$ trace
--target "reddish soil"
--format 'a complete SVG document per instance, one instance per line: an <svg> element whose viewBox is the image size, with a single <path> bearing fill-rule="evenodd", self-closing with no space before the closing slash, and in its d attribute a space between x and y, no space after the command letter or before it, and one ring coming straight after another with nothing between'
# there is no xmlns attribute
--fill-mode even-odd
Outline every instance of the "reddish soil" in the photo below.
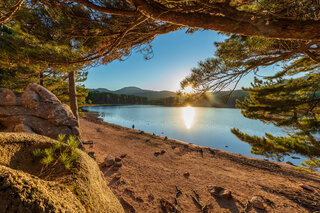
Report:
<svg viewBox="0 0 320 213"><path fill-rule="evenodd" d="M127 212L231 212L286 212L290 213L297 212L320 212L320 173L308 174L296 170L294 166L247 157L209 148L201 147L135 130L103 122L91 113L81 119L81 131L84 142L92 141L93 145L84 145L88 152L94 152L98 163L110 188L119 199ZM117 171L113 171L113 167L103 167L104 158L109 155L120 157L123 153L128 155L122 159L123 166ZM208 186L220 186L232 192L232 199L219 198L209 193ZM260 210L256 208L249 202L254 195L260 197L267 210ZM305 190L299 185L303 183L311 187L313 191ZM155 156L155 152L160 152L164 149L165 153Z"/></svg>

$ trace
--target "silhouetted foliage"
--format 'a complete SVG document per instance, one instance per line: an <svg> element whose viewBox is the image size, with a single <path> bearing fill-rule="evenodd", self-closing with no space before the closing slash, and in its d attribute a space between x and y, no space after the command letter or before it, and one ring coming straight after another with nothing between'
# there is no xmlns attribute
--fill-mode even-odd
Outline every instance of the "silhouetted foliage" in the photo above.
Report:
<svg viewBox="0 0 320 213"><path fill-rule="evenodd" d="M117 94L104 92L92 91L91 91L87 97L87 102L89 102L89 99L92 104L148 104L148 99L145 97L136 96L130 95Z"/></svg>
<svg viewBox="0 0 320 213"><path fill-rule="evenodd" d="M313 73L303 77L287 80L279 79L263 81L256 79L251 88L244 89L250 93L250 99L246 98L244 102L237 101L237 107L241 109L243 115L248 118L253 119L258 119L265 123L271 123L284 129L288 136L275 136L267 132L264 137L251 136L242 132L238 129L232 129L232 132L239 138L252 146L252 153L272 157L280 158L285 155L288 155L293 153L302 155L311 159L302 165L313 170L320 167L320 163L319 159L320 155L320 139L319 135L320 129L320 97L319 93L320 87L320 75Z"/></svg>
<svg viewBox="0 0 320 213"><path fill-rule="evenodd" d="M188 1L156 0L119 0L115 1L109 0L72 0L62 1L58 0L44 1L24 0L26 4L21 4L23 0L16 1L8 0L0 4L1 11L0 18L0 24L19 15L20 11L25 9L27 4L29 8L36 10L45 8L47 12L43 18L54 27L62 21L67 27L71 20L74 22L69 31L62 27L60 27L64 30L56 31L61 35L77 37L83 36L88 38L99 35L108 37L116 46L132 32L136 31L138 36L145 42L152 40L154 36L162 33L166 33L181 27L186 27L190 28L187 32L192 32L197 29L213 30L228 33L232 33L251 36L297 40L311 40L315 41L319 40L318 30L320 25L319 21L319 1L302 0L298 1L286 0L277 1L271 0L250 0L246 1L232 0L215 0L211 1L207 0ZM102 23L112 29L117 26L118 31L105 32L105 30L98 31L96 26ZM152 30L152 27L160 24L175 27L168 31L164 29L157 32ZM102 48L101 56L110 54L109 48ZM151 35L146 37L139 28L143 27L147 27L148 24L150 28L144 28L144 33ZM57 23L49 22L54 19ZM30 20L27 20L30 25Z"/></svg>
<svg viewBox="0 0 320 213"><path fill-rule="evenodd" d="M242 77L250 73L257 75L264 73L265 77L256 78L251 87L243 89L251 95L243 101L237 101L237 106L245 117L252 119L258 119L265 123L271 123L282 128L287 134L287 136L275 136L267 132L265 137L250 136L238 129L232 129L232 132L241 140L248 143L252 146L252 153L280 159L285 155L294 154L299 154L310 158L301 166L313 170L320 167L320 163L319 159L320 155L319 120L320 99L319 94L320 89L319 84L320 80L319 67L319 48L318 43L298 41L286 41L240 36L234 35L220 43L216 43L217 49L215 58L211 58L199 63L198 67L192 70L192 73L181 83L182 87L189 86L194 86L196 91L202 93L208 90L217 90L225 88L231 85L236 86ZM261 69L281 62L283 68L271 76L267 69Z"/></svg>
<svg viewBox="0 0 320 213"><path fill-rule="evenodd" d="M193 106L216 107L235 107L236 101L237 99L242 100L249 95L248 93L240 90L234 92L227 102L225 102L225 97L229 92L225 91L216 93L208 93L199 98L188 97L187 95L177 95L176 97L154 98L148 98L139 96L118 94L108 92L90 91L88 96L85 102L92 104L141 104L153 105L174 106L182 106L189 105Z"/></svg>

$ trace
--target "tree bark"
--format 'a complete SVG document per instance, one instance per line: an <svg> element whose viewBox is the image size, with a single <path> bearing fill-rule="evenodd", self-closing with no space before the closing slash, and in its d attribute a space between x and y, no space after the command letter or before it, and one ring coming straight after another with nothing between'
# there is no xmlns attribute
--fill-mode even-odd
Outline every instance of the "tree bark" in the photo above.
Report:
<svg viewBox="0 0 320 213"><path fill-rule="evenodd" d="M78 111L78 106L77 101L76 90L75 71L72 71L68 73L69 83L69 99L71 109L74 115L75 116L78 123L78 127L80 128L79 116ZM79 130L79 135L77 139L78 139L80 143L79 144L78 148L84 150L83 143L82 145L81 134Z"/></svg>
<svg viewBox="0 0 320 213"><path fill-rule="evenodd" d="M17 4L13 6L8 13L3 16L0 17L0 24L5 22L9 20L14 14L15 13L18 11L16 10L20 10L19 9L24 1L25 0L20 0L16 3Z"/></svg>
<svg viewBox="0 0 320 213"><path fill-rule="evenodd" d="M227 33L233 33L242 35L263 37L267 38L289 40L309 40L320 41L320 36L319 32L320 26L320 21L310 20L303 21L299 20L291 20L284 18L273 18L259 14L254 14L238 11L234 16L230 15L220 16L196 12L185 13L167 10L159 7L155 7L147 2L146 0L132 0L135 4L138 10L144 15L151 19L164 22L188 27L199 28L207 30L212 30ZM239 18L240 12L243 18Z"/></svg>
<svg viewBox="0 0 320 213"><path fill-rule="evenodd" d="M79 123L79 118L78 109L76 93L75 75L75 73L76 72L72 71L68 73L69 83L69 96L70 106L72 111L74 115L78 121Z"/></svg>
<svg viewBox="0 0 320 213"><path fill-rule="evenodd" d="M39 76L39 84L42 86L44 86L44 76L42 71L40 71Z"/></svg>
<svg viewBox="0 0 320 213"><path fill-rule="evenodd" d="M107 14L125 17L135 17L144 16L153 20L164 22L185 27L199 28L207 30L212 30L227 33L231 33L250 36L255 36L267 38L287 40L307 40L320 41L320 35L319 31L320 27L320 20L302 20L278 17L266 15L262 13L254 13L241 11L236 8L231 6L227 3L211 3L201 0L196 0L194 1L203 5L203 7L208 7L219 8L224 15L204 13L198 11L194 12L175 11L161 6L158 1L146 0L129 0L131 6L125 9L113 8L110 6L100 6L88 0L71 0L72 2L76 2L96 11ZM121 0L125 3L129 1Z"/></svg>
<svg viewBox="0 0 320 213"><path fill-rule="evenodd" d="M72 2L76 2L94 10L103 13L113 15L117 15L125 17L133 17L139 15L140 13L136 11L132 10L125 10L109 7L103 7L93 3L87 0L69 0Z"/></svg>
<svg viewBox="0 0 320 213"><path fill-rule="evenodd" d="M307 49L304 53L307 55L313 60L318 63L320 63L320 58L318 58L315 54L308 50Z"/></svg>

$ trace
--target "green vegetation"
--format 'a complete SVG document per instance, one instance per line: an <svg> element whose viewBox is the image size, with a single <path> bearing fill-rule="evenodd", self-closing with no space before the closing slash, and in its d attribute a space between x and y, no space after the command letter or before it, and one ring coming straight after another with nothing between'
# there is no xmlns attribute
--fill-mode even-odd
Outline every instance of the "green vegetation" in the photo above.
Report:
<svg viewBox="0 0 320 213"><path fill-rule="evenodd" d="M121 43L123 52L129 47L140 41L140 44L152 40L155 36L173 31L183 27L192 28L187 31L193 32L197 29L215 30L220 32L279 39L301 40L318 41L319 17L319 2L307 0L283 0L279 1L269 0L252 0L248 1L230 0L197 1L147 0L136 0L128 1L124 0L112 1L108 0L104 1L75 0L69 1L62 1L56 0L40 2L36 1L25 0L29 8L35 10L39 8L45 7L48 13L45 17L47 21L51 19L56 20L57 23L53 23L53 33L60 35L67 32L69 36L80 36L89 38L98 34L104 35L105 40L108 44L108 39L115 41L112 50ZM15 16L14 12L24 9L25 4L21 6L22 0L17 5L15 1L9 0L0 5L2 12L0 19L0 24ZM101 58L112 52L109 48L101 48ZM71 21L80 23L71 27L69 32L65 31L67 24ZM55 31L56 26L62 25L58 22L63 22L63 31ZM98 27L100 23L104 24L105 29ZM147 36L142 34L142 32L150 35ZM81 23L86 21L88 25ZM129 34L130 31L135 33ZM118 31L114 31L116 27Z"/></svg>
<svg viewBox="0 0 320 213"><path fill-rule="evenodd" d="M320 61L318 44L311 42L298 41L276 40L242 36L232 35L223 42L214 44L217 46L216 57L207 59L199 63L198 67L193 69L191 75L181 82L182 87L184 87L192 85L197 92L204 92L210 90L219 90L231 86L236 86L242 77L250 73L258 75L263 72L265 77L256 78L249 88L243 88L244 91L249 93L250 98L246 98L242 101L237 101L237 106L245 117L252 119L257 119L265 123L270 123L282 128L287 134L287 136L275 136L267 132L264 137L252 136L242 132L238 129L231 130L238 138L252 146L252 153L280 159L285 155L298 154L305 156L310 159L302 164L302 168L306 170L314 170L320 167L319 161L320 155L320 140L319 136L320 130L320 98L319 94L320 88L319 83L320 79L319 66ZM266 67L271 65L278 65L276 74L269 75ZM282 65L282 69L279 69L279 65Z"/></svg>
<svg viewBox="0 0 320 213"><path fill-rule="evenodd" d="M252 146L252 152L256 154L280 158L291 153L299 154L310 158L301 166L313 170L320 168L320 145L319 141L320 121L320 97L318 94L320 87L318 83L320 79L320 74L312 74L308 74L306 78L299 78L287 80L280 79L264 81L256 79L251 88L246 89L250 95L250 99L246 98L244 102L238 102L237 107L241 109L244 116L251 119L258 119L265 123L271 123L276 126L284 128L289 136L274 136L266 132L265 137L251 136L242 132L236 128L231 131L239 138Z"/></svg>
<svg viewBox="0 0 320 213"><path fill-rule="evenodd" d="M12 69L0 68L0 88L6 88L10 89L17 94L22 94L24 90L29 83L36 83L40 84L45 87L57 96L57 97L62 103L69 104L69 93L68 84L67 77L68 79L68 74L59 73L53 74L49 71L42 72L41 78L39 73L31 71L27 69L18 69L20 70ZM85 100L87 96L89 91L81 83L86 80L87 72L83 71L79 71L76 73L77 89L77 97L78 105L82 105L85 104Z"/></svg>
<svg viewBox="0 0 320 213"><path fill-rule="evenodd" d="M247 97L249 93L239 90L233 92L230 97L228 91L223 91L211 94L207 93L203 95L199 98L190 97L190 98L186 95L178 95L178 93L175 97L155 98L151 98L153 97L149 98L133 95L117 94L109 92L90 91L88 96L86 102L90 104L139 104L154 105L175 106L179 106L190 105L194 106L217 107L235 107L236 100L240 100L243 101L245 97Z"/></svg>
<svg viewBox="0 0 320 213"><path fill-rule="evenodd" d="M138 96L130 95L115 94L106 92L100 92L94 91L89 93L87 97L87 103L98 104L146 104L148 103L148 99L147 98Z"/></svg>
<svg viewBox="0 0 320 213"><path fill-rule="evenodd" d="M82 70L89 64L83 63L73 64L59 63L56 61L63 60L71 60L72 58L79 57L86 51L82 48L77 48L71 44L70 40L60 41L51 38L50 31L53 27L50 23L45 21L39 17L42 13L44 8L32 9L23 4L20 10L14 17L15 21L9 21L2 25L0 36L0 87L10 88L17 93L22 93L28 83L33 82L46 87L56 95L62 102L70 104L69 98L76 94L71 94L68 89L70 82L68 79L68 74L76 72L76 77L79 82L83 82L86 78L87 72ZM87 92L83 85L79 84L77 86L78 90L79 104L83 104ZM32 21L32 25L25 24Z"/></svg>
<svg viewBox="0 0 320 213"><path fill-rule="evenodd" d="M62 165L65 169L70 170L75 169L75 163L79 155L79 154L76 150L76 149L79 145L79 141L73 136L69 136L67 140L64 138L67 136L63 135L59 135L58 138L58 142L50 147L43 149L38 148L38 149L33 150L33 155L37 158L41 158L40 162L43 166L40 172L39 176L46 176L48 177ZM66 141L64 144L65 139L66 140Z"/></svg>
<svg viewBox="0 0 320 213"><path fill-rule="evenodd" d="M203 107L218 107L235 108L237 99L238 100L243 101L245 98L249 96L248 92L240 90L236 90L231 93L231 91L226 91L208 92L197 94L196 95L192 94L188 94L180 95L180 102L184 104L182 105L187 105Z"/></svg>
<svg viewBox="0 0 320 213"><path fill-rule="evenodd" d="M135 95L119 94L108 92L90 91L87 98L86 102L90 104L142 104L144 105L147 104L159 105L174 106L179 104L175 97L157 98L149 98Z"/></svg>
<svg viewBox="0 0 320 213"><path fill-rule="evenodd" d="M298 41L306 40L305 44L310 48L318 41L318 3L314 1L273 1L269 0L257 1L153 1L136 0L132 1L120 0L116 2L112 1L100 1L96 2L84 0L61 1L57 0L40 2L39 1L23 0L15 1L10 0L0 3L1 12L0 21L1 26L0 39L0 69L10 72L19 72L15 76L19 77L26 72L38 73L41 85L43 72L49 72L53 74L63 74L69 76L69 86L70 106L75 114L77 106L75 101L76 93L73 88L75 84L72 75L76 72L92 65L105 64L117 59L121 60L130 54L132 50L139 50L148 60L152 55L152 49L149 43L158 35L168 33L186 27L190 28L186 32L191 33L197 29L218 30L222 32L269 38L279 38ZM31 81L37 82L39 80L35 79ZM309 50L305 46L303 50Z"/></svg>
<svg viewBox="0 0 320 213"><path fill-rule="evenodd" d="M250 73L257 74L261 68L283 62L289 65L275 75L263 79L263 82L256 81L248 91L251 97L239 105L244 116L266 122L271 122L282 127L291 127L295 133L289 133L286 139L277 139L276 144L286 147L285 151L276 148L269 136L263 140L268 142L257 151L255 147L253 152L261 154L287 154L291 152L303 154L309 157L312 162L316 162L317 155L310 150L319 146L318 130L318 99L316 95L318 82L320 55L319 50L319 1L266 0L240 1L235 0L209 1L204 0L198 1L140 0L98 1L80 0L62 1L58 0L46 1L18 0L0 1L1 14L0 19L0 83L6 87L15 88L18 93L29 80L51 88L63 100L65 96L67 75L68 79L70 104L73 112L77 116L77 110L74 73L96 64L106 64L117 59L121 60L130 55L132 50L138 50L148 59L152 54L151 42L157 35L169 33L187 26L187 32L191 33L198 29L216 30L226 33L236 33L223 42L216 44L218 48L215 57L202 62L182 84L183 87L191 84L203 94L202 100L212 106L216 94L204 93L223 90L232 83L235 87L240 79ZM196 104L202 105L201 101L194 101L189 95L177 98L168 98L160 100L149 100L154 103L162 103L167 105ZM246 141L247 136L242 137L239 131L233 132ZM130 102L127 96L117 102ZM293 134L297 136L296 140L291 139ZM49 149L46 154L49 158L51 152ZM272 116L267 119L261 115ZM284 143L291 144L289 149ZM306 165L314 165L307 162Z"/></svg>

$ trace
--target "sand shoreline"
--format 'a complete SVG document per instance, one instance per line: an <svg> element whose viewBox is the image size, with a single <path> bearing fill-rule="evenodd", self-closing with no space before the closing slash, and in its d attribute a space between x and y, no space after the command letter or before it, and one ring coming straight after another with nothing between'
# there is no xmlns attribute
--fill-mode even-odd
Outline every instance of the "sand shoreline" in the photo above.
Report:
<svg viewBox="0 0 320 213"><path fill-rule="evenodd" d="M320 210L320 177L319 173L308 175L298 171L292 166L285 164L247 157L211 148L199 146L176 140L170 139L104 122L93 113L86 113L85 119L81 119L81 131L84 141L92 141L94 145L85 145L88 152L93 151L102 170L109 186L125 207L127 212L163 212L164 204L168 205L180 212L204 212L200 208L205 208L207 212L253 212L260 211L247 204L253 195L261 196L267 211L274 212L307 212ZM102 162L106 156L111 155L118 157L122 154L128 154L122 161L123 165L118 171L103 166ZM232 200L214 197L209 191L210 185L219 186L231 191L233 196ZM303 189L298 185L302 183L307 184L313 187L314 191L312 193Z"/></svg>
<svg viewBox="0 0 320 213"><path fill-rule="evenodd" d="M103 121L103 119L99 117L98 113L90 112L86 112L87 117L85 119L98 124L104 125L120 130L128 131L132 132L136 134L141 134L145 135L162 140L166 143L170 145L179 145L188 146L188 148L194 151L200 150L201 149L205 149L209 151L210 152L219 152L222 156L223 154L227 158L233 159L242 158L254 161L258 161L262 164L266 164L273 163L277 165L288 165L285 163L273 161L270 161L266 159L261 159L234 153L209 147L198 145L191 143L175 139L168 138L166 136L162 136L140 130L130 128L121 126L119 125L110 123ZM167 139L165 140L166 137ZM237 158L232 158L235 157ZM274 166L277 167L279 166Z"/></svg>

